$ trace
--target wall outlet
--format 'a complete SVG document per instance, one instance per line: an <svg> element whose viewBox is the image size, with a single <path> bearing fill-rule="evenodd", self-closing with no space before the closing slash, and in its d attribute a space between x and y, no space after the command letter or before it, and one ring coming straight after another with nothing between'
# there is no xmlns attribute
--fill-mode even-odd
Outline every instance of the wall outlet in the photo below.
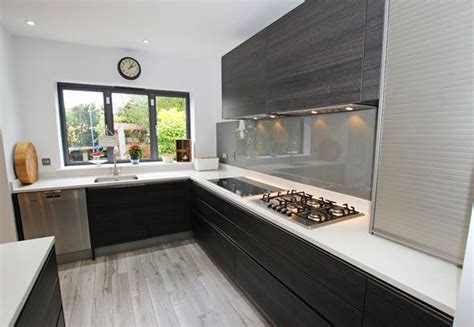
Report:
<svg viewBox="0 0 474 327"><path fill-rule="evenodd" d="M41 161L43 166L50 166L51 164L51 159L49 158L42 158Z"/></svg>
<svg viewBox="0 0 474 327"><path fill-rule="evenodd" d="M222 153L221 157L223 158L221 159L227 159L227 153Z"/></svg>

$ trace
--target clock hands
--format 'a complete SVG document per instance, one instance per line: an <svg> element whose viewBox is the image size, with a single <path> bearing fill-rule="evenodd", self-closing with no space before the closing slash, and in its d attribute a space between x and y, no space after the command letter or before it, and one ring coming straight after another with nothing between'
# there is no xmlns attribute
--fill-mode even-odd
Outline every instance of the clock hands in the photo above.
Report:
<svg viewBox="0 0 474 327"><path fill-rule="evenodd" d="M133 62L129 67L128 69L130 69L134 67L135 66Z"/></svg>

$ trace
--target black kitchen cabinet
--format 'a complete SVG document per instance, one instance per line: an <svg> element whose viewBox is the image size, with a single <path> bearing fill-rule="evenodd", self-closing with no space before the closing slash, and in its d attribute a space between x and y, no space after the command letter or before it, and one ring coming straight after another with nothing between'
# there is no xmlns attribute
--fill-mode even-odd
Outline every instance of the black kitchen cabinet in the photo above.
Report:
<svg viewBox="0 0 474 327"><path fill-rule="evenodd" d="M301 271L307 274L317 283L333 293L339 298L351 305L361 312L364 305L366 278L362 273L350 267L339 259L280 228L264 219L256 216L246 210L233 205L223 199L196 185L194 191L197 198L202 200L219 212L235 225L265 246L272 249ZM355 314L353 319L357 319Z"/></svg>
<svg viewBox="0 0 474 327"><path fill-rule="evenodd" d="M235 277L237 281L277 325L303 324L310 325L359 326L450 326L453 318L443 314L418 300L379 281L377 279L266 220L255 215L246 209L234 204L196 184L193 188L194 194L194 206L197 221L207 221L207 229L202 227L202 223L197 223L201 230L212 230L226 240L226 244L233 243L236 250ZM303 312L301 317L291 316L285 308L290 308L294 312ZM213 238L199 230L198 239ZM221 254L217 264L231 257L230 255ZM306 317L312 317L314 323L307 323Z"/></svg>
<svg viewBox="0 0 474 327"><path fill-rule="evenodd" d="M181 232L191 230L192 226L191 208L190 183L189 179L184 181L170 182L145 185L146 202L147 236L152 237Z"/></svg>
<svg viewBox="0 0 474 327"><path fill-rule="evenodd" d="M231 276L235 277L235 252L236 248L233 244L227 237L223 235L221 231L208 221L201 215L197 212L195 212L194 227L195 237L199 242L222 268Z"/></svg>
<svg viewBox="0 0 474 327"><path fill-rule="evenodd" d="M384 283L369 279L367 285L366 301L365 302L364 327L397 327L401 326L412 327L445 327L452 326L453 321L451 317L445 315L437 311L415 299L413 299L392 287Z"/></svg>
<svg viewBox="0 0 474 327"><path fill-rule="evenodd" d="M379 96L380 70L382 51L384 12L384 0L336 0L332 1L320 0L313 0L305 2L254 36L222 57L222 82L223 118L235 118L265 113L283 112L362 102L375 104Z"/></svg>
<svg viewBox="0 0 474 327"><path fill-rule="evenodd" d="M283 17L268 27L268 51L266 95L267 93L266 111L273 112L307 109L331 105L360 102L365 29L366 0L337 0L333 1L319 0L306 2L294 11Z"/></svg>
<svg viewBox="0 0 474 327"><path fill-rule="evenodd" d="M257 303L262 310L266 313L276 326L330 326L330 324L308 307L308 305L302 301L255 261L241 250L236 250L236 281Z"/></svg>
<svg viewBox="0 0 474 327"><path fill-rule="evenodd" d="M93 188L87 189L87 198L89 225L92 248L93 248L139 240L147 238L147 226L146 189L144 185L132 186Z"/></svg>
<svg viewBox="0 0 474 327"><path fill-rule="evenodd" d="M326 319L337 326L361 326L362 322L362 312L358 310L338 296L324 285L312 278L312 276L306 273L294 265L279 254L279 249L271 249L252 237L247 233L241 232L236 242L243 250L289 289L296 294L312 308L313 310Z"/></svg>
<svg viewBox="0 0 474 327"><path fill-rule="evenodd" d="M367 0L367 10L364 55L361 101L370 101L379 98L379 87L381 75L381 69L383 34L385 0Z"/></svg>
<svg viewBox="0 0 474 327"><path fill-rule="evenodd" d="M244 116L265 112L265 93L266 71L266 50L267 34L265 29L246 41L234 50L222 57L222 92L223 110L222 114L223 118L230 118L238 116Z"/></svg>
<svg viewBox="0 0 474 327"><path fill-rule="evenodd" d="M49 254L47 259L19 316L14 326L30 326L53 327L65 325L62 304L55 250L53 248Z"/></svg>
<svg viewBox="0 0 474 327"><path fill-rule="evenodd" d="M274 226L238 207L196 185L194 189L195 195L195 209L204 217L215 225L243 250L284 285L307 303L314 312L339 326L362 326L362 311L365 288L365 277L353 270L340 263L329 261L324 257L318 258L311 254L312 249L297 247L293 251L302 251L296 259L306 256L306 260L314 260L313 264L317 268L306 271L293 263L282 255L288 247L296 247L291 238L300 243L294 236L284 237L280 234L274 235ZM346 300L350 298L353 287L354 280L359 281L357 291L359 296L356 303L360 305L360 309ZM268 233L274 242L267 242Z"/></svg>

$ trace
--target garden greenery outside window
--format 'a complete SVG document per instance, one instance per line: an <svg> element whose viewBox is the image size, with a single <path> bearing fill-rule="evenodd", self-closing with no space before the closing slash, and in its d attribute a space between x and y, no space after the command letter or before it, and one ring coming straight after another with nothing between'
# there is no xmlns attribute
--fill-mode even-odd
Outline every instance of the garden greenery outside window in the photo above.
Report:
<svg viewBox="0 0 474 327"><path fill-rule="evenodd" d="M101 152L103 158L112 161L112 150L100 148L98 138L103 135L113 135L117 136L118 161L125 162L129 160L127 152L132 144L139 144L143 150L143 161L160 161L160 153L175 153L175 139L190 138L190 124L189 93L131 88L58 83L58 90L64 160L66 165L88 164L91 159L93 153Z"/></svg>

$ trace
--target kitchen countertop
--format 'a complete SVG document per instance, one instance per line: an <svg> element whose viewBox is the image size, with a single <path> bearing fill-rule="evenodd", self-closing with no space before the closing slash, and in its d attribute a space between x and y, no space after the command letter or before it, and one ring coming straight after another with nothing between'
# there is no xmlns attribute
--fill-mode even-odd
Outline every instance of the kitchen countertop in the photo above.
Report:
<svg viewBox="0 0 474 327"><path fill-rule="evenodd" d="M37 279L54 244L54 237L41 238L17 242L8 243L0 245L0 283L1 288L0 295L0 326L13 326L21 312L26 301Z"/></svg>
<svg viewBox="0 0 474 327"><path fill-rule="evenodd" d="M47 190L104 186L118 184L129 184L190 178L197 183L236 204L246 208L275 224L380 279L437 308L442 311L454 316L461 270L458 266L369 233L370 211L370 201L290 181L260 173L226 165L221 165L221 169L217 171L200 172L192 170L138 173L139 180L131 182L94 183L94 176L51 179L41 179L33 185L23 186L12 182L12 192L17 193ZM342 221L310 230L294 223L256 203L247 198L242 198L208 181L212 179L242 176L285 189L294 189L307 192L317 197L323 196L340 203L347 203L354 206L358 211L363 212L364 216Z"/></svg>

